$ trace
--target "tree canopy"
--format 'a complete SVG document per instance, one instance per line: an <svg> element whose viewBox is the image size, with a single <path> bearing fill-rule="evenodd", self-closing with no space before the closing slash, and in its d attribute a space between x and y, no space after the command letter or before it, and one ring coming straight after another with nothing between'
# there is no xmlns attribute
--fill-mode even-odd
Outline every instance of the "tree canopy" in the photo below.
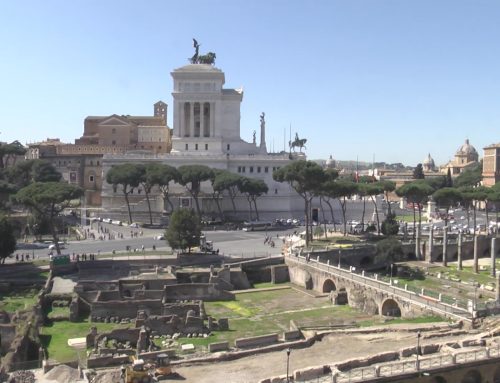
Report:
<svg viewBox="0 0 500 383"><path fill-rule="evenodd" d="M259 220L259 215L256 200L261 196L269 191L267 184L263 180L254 178L244 177L241 181L240 186L239 184L239 189L241 193L246 195L248 201L250 206L250 218L251 220L252 202L253 202L255 210L256 215L256 219Z"/></svg>
<svg viewBox="0 0 500 383"><path fill-rule="evenodd" d="M31 209L47 219L49 221L54 242L58 254L60 254L58 236L55 223L55 219L63 210L71 205L72 201L80 198L83 194L83 190L77 186L60 182L35 182L19 190L13 197L14 201Z"/></svg>
<svg viewBox="0 0 500 383"><path fill-rule="evenodd" d="M183 251L187 249L191 250L191 248L200 245L201 227L200 218L192 209L178 209L172 213L169 225L166 231L166 239L169 245L173 249L180 249Z"/></svg>
<svg viewBox="0 0 500 383"><path fill-rule="evenodd" d="M178 182L182 185L186 187L186 189L191 195L195 201L196 211L198 215L201 215L201 211L198 199L202 182L210 180L214 171L210 167L203 165L183 165L178 168L179 176Z"/></svg>
<svg viewBox="0 0 500 383"><path fill-rule="evenodd" d="M116 192L117 187L121 185L121 190L125 198L128 212L129 223L132 223L132 216L130 206L129 195L132 189L139 186L143 177L144 171L144 167L131 163L127 163L114 166L107 172L106 181L113 186L113 187Z"/></svg>
<svg viewBox="0 0 500 383"><path fill-rule="evenodd" d="M0 216L0 262L3 264L8 257L15 251L16 247L16 240L12 226L8 220L5 216Z"/></svg>
<svg viewBox="0 0 500 383"><path fill-rule="evenodd" d="M280 168L273 172L273 179L278 182L287 182L304 200L304 211L306 226L306 245L307 247L311 238L309 227L310 229L310 204L313 197L318 194L321 189L323 183L326 179L325 173L322 167L318 164L312 161L308 161L298 160Z"/></svg>

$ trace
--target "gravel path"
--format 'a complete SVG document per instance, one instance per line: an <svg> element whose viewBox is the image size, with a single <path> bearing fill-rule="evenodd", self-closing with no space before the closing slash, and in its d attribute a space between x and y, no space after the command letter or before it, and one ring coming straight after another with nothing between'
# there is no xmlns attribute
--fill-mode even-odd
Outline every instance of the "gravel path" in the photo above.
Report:
<svg viewBox="0 0 500 383"><path fill-rule="evenodd" d="M342 361L350 358L366 356L386 351L398 350L406 346L416 346L416 337L415 332L392 332L390 333L360 334L356 335L349 334L341 335L337 334L324 337L322 341L316 342L311 348L292 350L290 357L290 372L299 369ZM255 383L262 379L286 374L286 355L285 351L263 354L232 361L211 364L176 367L175 371L183 377L185 382L208 383L218 382L231 383ZM440 342L445 342L444 338L437 340L422 341L422 344Z"/></svg>

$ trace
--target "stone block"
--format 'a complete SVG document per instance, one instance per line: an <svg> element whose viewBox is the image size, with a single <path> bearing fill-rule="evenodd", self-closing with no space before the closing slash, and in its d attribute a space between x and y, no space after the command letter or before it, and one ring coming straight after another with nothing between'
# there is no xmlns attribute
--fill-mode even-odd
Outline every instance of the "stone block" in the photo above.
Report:
<svg viewBox="0 0 500 383"><path fill-rule="evenodd" d="M208 346L208 348L209 352L213 352L224 351L229 350L229 342L225 341L227 342L210 343Z"/></svg>

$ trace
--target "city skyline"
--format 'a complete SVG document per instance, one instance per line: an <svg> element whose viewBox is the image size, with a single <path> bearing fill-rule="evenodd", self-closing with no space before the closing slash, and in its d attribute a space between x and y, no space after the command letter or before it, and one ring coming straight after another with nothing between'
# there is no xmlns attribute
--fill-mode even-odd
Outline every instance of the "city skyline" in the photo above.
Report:
<svg viewBox="0 0 500 383"><path fill-rule="evenodd" d="M0 139L9 142L16 139L26 143L57 137L71 143L83 133L83 121L86 116L119 114L152 115L153 103L161 99L169 105L168 124L172 127L171 71L188 63L187 58L193 54L192 37L201 42L200 53L217 52L216 66L226 73L226 88L244 88L241 116L241 137L250 142L254 130L258 131L260 112L266 112L267 146L278 151L287 146L289 132L307 138L307 154L310 159L334 157L339 160L381 161L416 166L430 153L438 166L447 163L467 137L482 157L483 147L499 141L494 133L500 122L498 86L500 82L498 47L500 4L493 1L398 2L394 1L317 1L313 7L302 1L245 2L231 1L173 3L153 1L138 5L131 1L102 3L95 1L77 3L29 1L21 4L4 2L0 16L4 55L0 65L4 126Z"/></svg>

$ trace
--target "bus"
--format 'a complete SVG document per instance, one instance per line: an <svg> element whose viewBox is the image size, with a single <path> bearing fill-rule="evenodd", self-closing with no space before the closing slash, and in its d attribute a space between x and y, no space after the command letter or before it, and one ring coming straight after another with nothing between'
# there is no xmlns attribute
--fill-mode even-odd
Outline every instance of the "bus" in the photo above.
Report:
<svg viewBox="0 0 500 383"><path fill-rule="evenodd" d="M272 223L268 221L252 221L250 222L245 222L244 221L242 230L245 231L260 231L267 230L272 228Z"/></svg>

